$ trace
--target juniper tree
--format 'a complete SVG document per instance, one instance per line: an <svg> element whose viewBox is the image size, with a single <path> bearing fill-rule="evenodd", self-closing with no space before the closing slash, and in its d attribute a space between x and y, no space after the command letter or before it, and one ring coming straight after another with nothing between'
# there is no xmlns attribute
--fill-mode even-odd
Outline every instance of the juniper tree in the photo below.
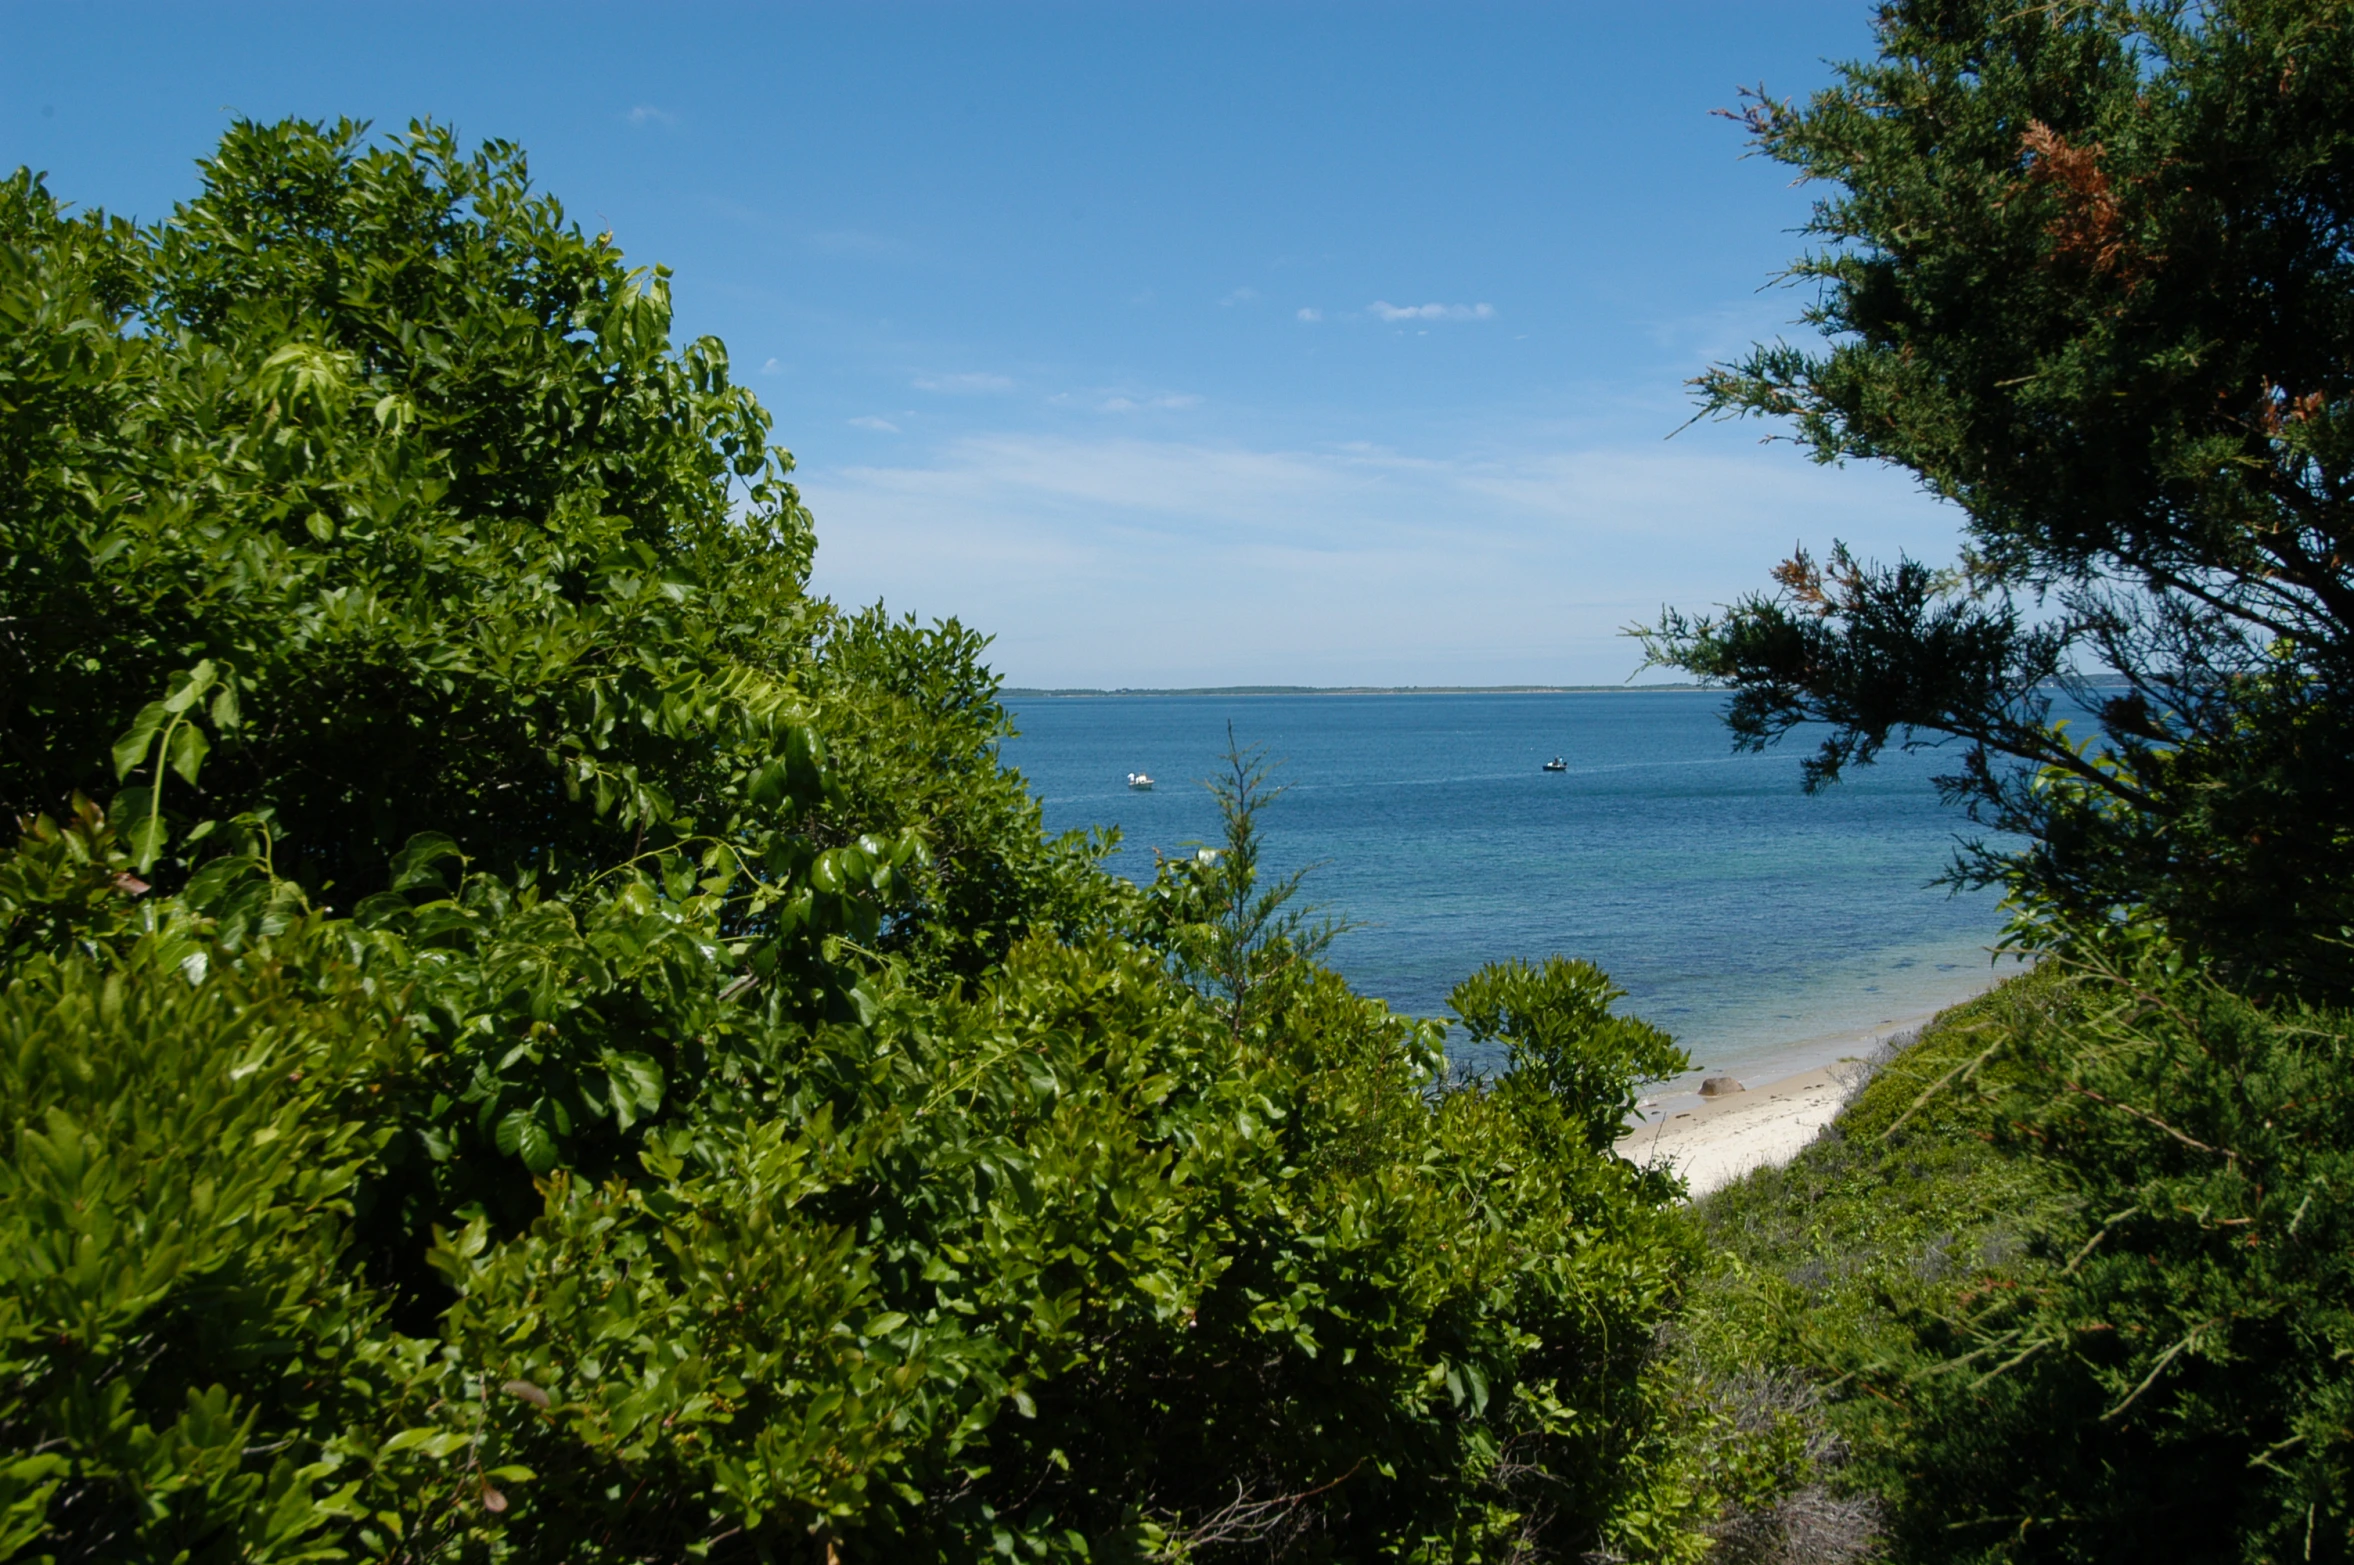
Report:
<svg viewBox="0 0 2354 1565"><path fill-rule="evenodd" d="M1959 874L2006 881L2030 911L2072 919L2145 918L2259 985L2344 992L2354 972L2354 532L2354 34L2346 5L2325 0L2111 0L2021 7L2012 0L1893 0L1877 13L1878 53L1802 104L1753 93L1738 116L1763 154L1828 187L1807 229L1819 243L1787 275L1817 293L1804 315L1827 346L1764 345L1696 382L1704 414L1776 418L1820 461L1893 463L1963 514L1964 547L1949 567L1796 551L1770 587L1710 616L1670 611L1640 634L1653 660L1730 684L1736 741L1762 747L1806 722L1831 725L1804 773L1812 789L1895 744L1959 743L1961 760L1943 786L1988 826L2025 834L2024 848L1966 848Z"/></svg>

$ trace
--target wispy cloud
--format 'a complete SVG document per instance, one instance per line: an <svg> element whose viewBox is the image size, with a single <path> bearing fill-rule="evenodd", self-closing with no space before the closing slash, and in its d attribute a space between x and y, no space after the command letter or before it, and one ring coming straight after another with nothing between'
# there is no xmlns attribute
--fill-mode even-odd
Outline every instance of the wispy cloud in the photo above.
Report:
<svg viewBox="0 0 2354 1565"><path fill-rule="evenodd" d="M854 427L881 432L895 434L901 433L900 426L880 417L868 415L850 418L847 422Z"/></svg>
<svg viewBox="0 0 2354 1565"><path fill-rule="evenodd" d="M1398 306L1378 300L1368 306L1368 312L1384 322L1391 323L1421 320L1434 321L1459 321L1492 319L1496 313L1487 302L1469 305L1434 303L1411 306Z"/></svg>
<svg viewBox="0 0 2354 1565"><path fill-rule="evenodd" d="M1151 410L1180 410L1199 406L1203 400L1199 395L1188 393L1163 393L1165 394L1132 396L1116 394L1107 397L1097 404L1100 411L1112 413L1124 413Z"/></svg>
<svg viewBox="0 0 2354 1565"><path fill-rule="evenodd" d="M1448 682L1621 679L1637 659L1620 627L1654 617L1663 601L1703 608L1756 586L1793 537L1844 538L1879 558L1946 547L1954 520L1896 475L1817 469L1793 452L1702 429L1671 444L1652 438L1562 451L1557 430L1528 429L1483 448L1428 454L1359 443L1279 450L1232 441L1029 435L970 436L907 463L804 470L804 489L819 517L819 588L862 603L880 595L920 614L953 614L998 637L993 661L1019 684L1186 684L1252 680Z"/></svg>
<svg viewBox="0 0 2354 1565"><path fill-rule="evenodd" d="M1256 302L1262 297L1255 288L1244 286L1233 289L1219 301L1222 307L1229 307Z"/></svg>
<svg viewBox="0 0 2354 1565"><path fill-rule="evenodd" d="M1296 313L1296 317L1299 321L1311 323L1323 321L1324 316L1320 309L1312 307L1302 307Z"/></svg>
<svg viewBox="0 0 2354 1565"><path fill-rule="evenodd" d="M911 382L916 389L937 394L960 395L997 394L1013 390L1014 382L1004 375L982 372L919 375Z"/></svg>
<svg viewBox="0 0 2354 1565"><path fill-rule="evenodd" d="M1723 360L1740 356L1754 344L1784 339L1794 334L1811 335L1797 318L1802 301L1780 290L1769 290L1752 299L1706 311L1655 319L1644 326L1652 342L1687 363Z"/></svg>
<svg viewBox="0 0 2354 1565"><path fill-rule="evenodd" d="M649 104L641 104L631 108L625 116L626 121L633 126L643 127L650 125L671 126L677 124L677 115Z"/></svg>
<svg viewBox="0 0 2354 1565"><path fill-rule="evenodd" d="M764 361L761 367L761 373L765 375L778 375L783 373L785 367L778 358L772 356Z"/></svg>

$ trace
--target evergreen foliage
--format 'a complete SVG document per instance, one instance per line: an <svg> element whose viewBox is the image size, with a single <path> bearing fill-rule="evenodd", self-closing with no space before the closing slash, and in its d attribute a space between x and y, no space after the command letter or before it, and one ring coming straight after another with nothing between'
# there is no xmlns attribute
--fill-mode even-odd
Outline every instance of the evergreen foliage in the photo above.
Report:
<svg viewBox="0 0 2354 1565"><path fill-rule="evenodd" d="M2354 1457L2345 1366L2354 1356L2354 1278L2348 1272L2354 1097L2344 1086L2354 1034L2345 1013L2252 1002L2153 950L2061 961L1951 1015L1881 1072L1818 1146L1701 1204L1703 1231L1727 1253L1690 1325L1720 1373L1799 1368L1832 1391L1826 1416L1850 1462L1841 1478L1883 1499L1897 1558L1928 1561L2341 1560L2354 1556Z"/></svg>
<svg viewBox="0 0 2354 1565"><path fill-rule="evenodd" d="M1946 785L1987 823L2028 838L2019 852L1978 851L1961 866L2060 918L2149 917L2247 983L2330 995L2354 987L2345 933L2354 915L2354 521L2354 207L2354 33L2338 0L2106 0L2024 7L2006 0L1889 0L1877 12L1878 54L1802 105L1756 97L1744 117L1760 151L1835 192L1819 202L1793 279L1820 289L1806 316L1832 338L1824 352L1775 343L1699 382L1705 411L1782 418L1820 461L1875 460L1905 468L1967 518L1967 549L1953 569L1797 553L1776 572L1777 587L1710 617L1670 613L1645 635L1654 659L1733 686L1735 734L1759 746L1813 721L1832 725L1806 772L1811 787L1897 743L1960 741L1964 761ZM2062 719L2077 705L2096 716L2100 733L2071 733Z"/></svg>

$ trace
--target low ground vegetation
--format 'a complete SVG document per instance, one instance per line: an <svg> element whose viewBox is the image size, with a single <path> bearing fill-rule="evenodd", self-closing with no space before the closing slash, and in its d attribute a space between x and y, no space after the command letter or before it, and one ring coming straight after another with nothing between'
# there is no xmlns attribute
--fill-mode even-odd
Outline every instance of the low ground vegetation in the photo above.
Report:
<svg viewBox="0 0 2354 1565"><path fill-rule="evenodd" d="M2354 1433L2347 1367L2354 1359L2354 1089L2354 1018L2289 1003L2261 1006L2151 951L2101 953L2078 951L1945 1016L1916 1044L1890 1059L1823 1139L1786 1168L1761 1172L1698 1203L1694 1215L1716 1260L1680 1327L1697 1359L1721 1380L1796 1375L1824 1492L1869 1504L1895 1558L1938 1561L2333 1560L2354 1556Z"/></svg>

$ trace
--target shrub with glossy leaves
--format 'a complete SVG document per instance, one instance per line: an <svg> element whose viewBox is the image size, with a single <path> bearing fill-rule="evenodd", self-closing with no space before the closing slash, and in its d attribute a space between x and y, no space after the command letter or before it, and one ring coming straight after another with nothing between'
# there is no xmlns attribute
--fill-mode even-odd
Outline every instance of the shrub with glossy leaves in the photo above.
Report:
<svg viewBox="0 0 2354 1565"><path fill-rule="evenodd" d="M1057 897L1075 897L1073 853L1040 842L1035 807L988 753L1003 724L976 636L838 612L803 593L814 537L763 409L733 382L719 342L672 343L666 273L628 268L607 235L588 239L528 183L520 151L496 142L471 155L432 126L369 148L359 126L238 125L203 166L204 190L156 228L67 216L28 173L0 192L0 736L0 804L17 816L59 811L73 792L105 800L146 875L167 886L215 851L225 824L247 816L270 834L273 870L343 909L410 873L394 857L423 833L445 838L474 870L559 888L651 850L685 849L752 876L790 874L795 855L913 829L943 850L932 864L885 849L912 884L895 906L892 940L944 972L975 970ZM828 745L839 751L831 793L815 784Z"/></svg>
<svg viewBox="0 0 2354 1565"><path fill-rule="evenodd" d="M1490 1019L1532 1062L1489 1088L1438 1091L1438 1025L1399 1018L1321 969L1246 855L1173 863L1147 892L1101 874L1086 843L1042 841L1036 807L993 750L1007 726L976 637L808 599L809 530L761 414L709 342L672 347L663 288L530 190L511 147L467 155L431 128L370 147L355 127L241 126L223 142L198 198L157 229L64 217L29 176L0 198L0 795L23 822L0 896L0 1559L972 1559L1518 1557L1541 1550L1694 1558L1713 1499L1663 1419L1650 1347L1688 1259L1660 1182L1595 1138L1665 1040L1609 1018L1599 974ZM1555 1035L1570 1004L1599 1053Z"/></svg>

